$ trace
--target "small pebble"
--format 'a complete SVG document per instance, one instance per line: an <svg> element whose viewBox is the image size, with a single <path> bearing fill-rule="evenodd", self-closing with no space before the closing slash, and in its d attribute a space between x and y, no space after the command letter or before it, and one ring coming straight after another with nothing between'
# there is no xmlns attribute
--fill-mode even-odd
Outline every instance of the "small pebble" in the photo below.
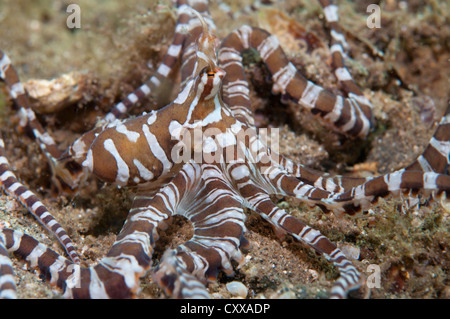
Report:
<svg viewBox="0 0 450 319"><path fill-rule="evenodd" d="M232 281L234 282L227 283L226 286L227 290L233 295L239 297L246 298L248 293L248 290L246 286L240 282L236 281Z"/></svg>
<svg viewBox="0 0 450 319"><path fill-rule="evenodd" d="M445 198L441 198L441 202L440 200L441 205L445 210L446 212L450 212L450 202L449 200Z"/></svg>
<svg viewBox="0 0 450 319"><path fill-rule="evenodd" d="M352 245L350 244L344 243L339 245L338 244L339 249L343 252L346 257L352 260L358 260L360 255L360 248Z"/></svg>

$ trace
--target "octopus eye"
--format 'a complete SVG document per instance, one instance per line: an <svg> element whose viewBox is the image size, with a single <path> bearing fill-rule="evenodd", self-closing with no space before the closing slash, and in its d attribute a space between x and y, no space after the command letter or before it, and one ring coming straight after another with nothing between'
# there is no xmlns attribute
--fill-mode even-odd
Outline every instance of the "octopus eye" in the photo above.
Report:
<svg viewBox="0 0 450 319"><path fill-rule="evenodd" d="M207 76L210 77L214 77L215 73L213 72L207 72Z"/></svg>

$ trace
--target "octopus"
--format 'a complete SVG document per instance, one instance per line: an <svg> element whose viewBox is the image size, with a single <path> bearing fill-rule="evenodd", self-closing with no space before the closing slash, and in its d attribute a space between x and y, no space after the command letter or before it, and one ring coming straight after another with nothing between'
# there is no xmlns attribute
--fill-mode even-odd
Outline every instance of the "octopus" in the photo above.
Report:
<svg viewBox="0 0 450 319"><path fill-rule="evenodd" d="M349 292L367 285L366 279L343 251L320 232L292 215L290 211L277 205L278 198L290 198L339 217L367 213L382 197L402 195L412 199L445 199L450 186L447 170L449 160L450 108L446 111L426 149L414 162L399 170L373 177L353 177L334 175L311 169L280 154L255 123L255 108L250 97L250 88L243 64L243 56L249 51L256 51L270 75L272 93L312 114L338 134L353 138L365 138L374 127L373 106L353 80L343 61L348 46L338 22L338 7L330 1L320 0L330 31L332 62L336 77L345 94L336 94L305 78L286 56L277 37L260 28L243 25L220 41L214 34L216 28L208 10L208 2L200 0L180 1L176 2L177 22L172 42L153 76L119 103L90 130L71 144L66 151L61 152L30 106L25 88L20 81L8 55L0 51L0 77L5 83L18 110L20 128L31 132L49 163L55 187L62 193L83 186L88 172L105 183L132 190L132 203L122 228L108 252L93 265L84 265L73 241L38 196L17 179L6 156L5 142L0 135L0 183L5 192L19 201L57 238L67 253L65 257L28 235L3 225L0 234L0 297L15 298L16 292L10 253L21 257L33 268L37 268L50 284L61 289L66 298L128 298L138 296L140 289L140 278L150 273L153 281L169 296L177 298L209 298L208 284L217 280L220 273L232 276L245 259L242 250L250 249L247 237L247 211L251 211L272 226L279 238L290 237L324 257L340 273L329 293L331 298L346 298ZM178 66L181 74L180 88L174 100L163 107L146 110L142 115L129 119L124 119L136 104L158 90L162 83ZM173 248L167 248L156 265L152 265L152 257L160 235L176 215L184 216L193 227L192 237Z"/></svg>

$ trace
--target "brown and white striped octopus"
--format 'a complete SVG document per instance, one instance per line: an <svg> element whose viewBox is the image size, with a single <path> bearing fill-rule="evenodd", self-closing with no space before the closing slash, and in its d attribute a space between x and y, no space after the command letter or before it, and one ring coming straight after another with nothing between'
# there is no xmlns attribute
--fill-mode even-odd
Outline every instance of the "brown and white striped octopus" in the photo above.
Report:
<svg viewBox="0 0 450 319"><path fill-rule="evenodd" d="M273 151L259 133L253 117L254 108L249 99L249 87L242 63L242 56L248 49L256 50L269 71L273 82L272 91L309 110L334 130L351 137L367 137L373 124L372 105L353 81L343 62L343 56L347 46L338 22L338 7L328 0L319 0L331 33L331 49L336 78L345 91L345 95L336 95L304 78L286 57L276 37L261 29L245 25L230 34L221 42L214 36L215 26L209 14L207 0L177 0L178 19L173 41L154 76L114 107L94 129L81 136L64 152L59 151L52 137L44 130L29 105L27 95L7 55L0 50L0 76L19 110L20 126L30 128L51 166L55 181L75 189L87 173L91 173L103 181L122 187L134 187L136 194L122 229L108 253L93 266L80 266L80 258L71 239L38 197L17 179L6 157L4 140L0 138L0 183L4 191L21 202L64 246L69 258L60 255L26 234L6 227L0 228L0 298L16 298L16 289L10 253L25 259L32 268L38 268L50 284L62 289L64 296L70 298L129 298L139 294L140 278L150 272L154 281L170 296L178 298L209 298L207 283L216 280L220 270L231 276L233 272L232 259L240 264L243 260L241 249L249 245L246 239L246 210L252 210L270 223L277 232L289 235L312 249L334 265L340 275L330 291L331 298L345 298L349 292L364 285L364 277L340 249L318 231L308 226L274 203L272 195L294 198L338 215L354 215L370 208L379 198L404 193L435 197L446 196L450 189L450 177L446 175L450 149L450 116L447 110L424 153L406 168L374 178L354 178L321 173L296 163ZM123 119L135 104L151 94L170 73L180 60L181 88L171 104L129 120ZM194 235L189 240L175 248L166 250L159 264L152 266L152 254L159 230L174 215L183 215L192 223Z"/></svg>

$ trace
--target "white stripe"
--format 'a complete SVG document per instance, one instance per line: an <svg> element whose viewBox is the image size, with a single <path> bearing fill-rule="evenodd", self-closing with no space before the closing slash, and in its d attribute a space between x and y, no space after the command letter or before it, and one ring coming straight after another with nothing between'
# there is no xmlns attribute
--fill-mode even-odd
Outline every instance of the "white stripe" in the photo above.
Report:
<svg viewBox="0 0 450 319"><path fill-rule="evenodd" d="M26 258L26 260L30 262L30 268L34 268L36 267L38 262L38 258L43 255L47 248L46 246L42 244L38 244L29 254Z"/></svg>
<svg viewBox="0 0 450 319"><path fill-rule="evenodd" d="M450 114L448 114L444 116L443 117L440 122L441 126L443 124L449 124L450 122Z"/></svg>
<svg viewBox="0 0 450 319"><path fill-rule="evenodd" d="M26 109L23 107L21 107L18 112L20 119L19 125L22 126L24 126L29 122L33 121L36 117L34 111L30 109Z"/></svg>
<svg viewBox="0 0 450 319"><path fill-rule="evenodd" d="M11 64L11 62L9 58L5 53L0 61L0 77L4 79L5 77L5 71L7 67Z"/></svg>
<svg viewBox="0 0 450 319"><path fill-rule="evenodd" d="M176 33L184 34L187 33L189 28L187 24L182 24L180 23L176 25L175 32ZM180 6L178 9L179 9L182 7Z"/></svg>
<svg viewBox="0 0 450 319"><path fill-rule="evenodd" d="M138 170L140 175L143 179L147 181L152 179L154 176L154 174L143 165L138 159L134 159L133 162L136 167Z"/></svg>
<svg viewBox="0 0 450 319"><path fill-rule="evenodd" d="M38 201L34 203L31 208L31 209L34 213L39 207L44 206L40 201ZM48 216L46 215L51 215L47 212L45 213L43 213L40 217L40 219L43 219Z"/></svg>
<svg viewBox="0 0 450 319"><path fill-rule="evenodd" d="M330 49L331 53L339 52L343 57L344 55L344 54L342 46L340 43L336 43L332 45Z"/></svg>
<svg viewBox="0 0 450 319"><path fill-rule="evenodd" d="M19 196L19 197L25 199L23 200L27 200L29 197L34 196L34 192L33 194L32 192L28 190L26 191Z"/></svg>
<svg viewBox="0 0 450 319"><path fill-rule="evenodd" d="M22 84L23 83L18 82L11 86L10 93L13 98L17 98L17 96L25 93L24 88Z"/></svg>
<svg viewBox="0 0 450 319"><path fill-rule="evenodd" d="M348 71L345 67L340 67L342 68L338 68L335 70L335 74L338 80L341 81L352 81L352 77Z"/></svg>
<svg viewBox="0 0 450 319"><path fill-rule="evenodd" d="M102 264L108 268L112 272L118 274L123 277L125 283L128 288L135 288L138 284L139 276L143 274L144 270L133 255L128 255L123 253L116 257L104 257L102 260Z"/></svg>
<svg viewBox="0 0 450 319"><path fill-rule="evenodd" d="M194 83L194 80L190 80L185 86L181 92L180 92L176 98L173 103L177 104L181 104L185 103L190 94L191 89Z"/></svg>
<svg viewBox="0 0 450 319"><path fill-rule="evenodd" d="M59 273L63 270L65 269L65 261L66 259L60 256L52 263L52 264L49 268L49 272L51 276L50 280L50 284L55 284L56 282L59 278ZM74 267L79 267L78 265L74 265Z"/></svg>
<svg viewBox="0 0 450 319"><path fill-rule="evenodd" d="M303 105L305 107L310 108L314 108L316 102L318 98L320 93L323 89L319 86L316 85L310 81L308 81L305 89L299 101L299 104Z"/></svg>
<svg viewBox="0 0 450 319"><path fill-rule="evenodd" d="M447 162L449 161L448 159L450 152L450 142L448 141L440 141L435 139L435 137L432 137L430 141L430 144L441 154L446 158Z"/></svg>
<svg viewBox="0 0 450 319"><path fill-rule="evenodd" d="M34 129L33 132L37 139L39 139L43 143L46 145L55 145L55 142L51 136L46 132L42 134L36 129Z"/></svg>
<svg viewBox="0 0 450 319"><path fill-rule="evenodd" d="M364 184L362 185L360 185L355 188L354 189L354 195L353 193L354 199L358 200L363 199L366 197L365 192L365 188Z"/></svg>
<svg viewBox="0 0 450 319"><path fill-rule="evenodd" d="M2 275L0 278L0 287L5 284L8 283L15 284L15 280L14 276L9 274L10 275ZM0 265L6 265L11 266L11 263L7 264L1 263L0 261ZM0 258L2 257L4 256L0 256ZM3 290L2 291L3 293Z"/></svg>
<svg viewBox="0 0 450 319"><path fill-rule="evenodd" d="M245 165L240 165L236 167L231 171L231 175L235 181L245 177L249 176L250 173L248 167Z"/></svg>
<svg viewBox="0 0 450 319"><path fill-rule="evenodd" d="M372 107L372 105L368 98L365 98L367 97L361 95L357 95L353 93L350 93L348 94L349 98L356 100L358 103L359 104L368 105L366 106Z"/></svg>
<svg viewBox="0 0 450 319"><path fill-rule="evenodd" d="M15 192L17 189L18 188L21 186L22 186L22 184L18 182L15 182L15 183L11 185L8 189L9 192Z"/></svg>
<svg viewBox="0 0 450 319"><path fill-rule="evenodd" d="M116 116L114 114L110 113L108 113L105 117L105 122L108 123L115 122L113 121L117 120Z"/></svg>
<svg viewBox="0 0 450 319"><path fill-rule="evenodd" d="M86 159L83 161L82 166L87 167L92 173L93 169L93 164L94 164L93 160L93 156L92 149L89 149L86 156Z"/></svg>
<svg viewBox="0 0 450 319"><path fill-rule="evenodd" d="M305 194L309 192L312 189L314 189L314 187L310 185L299 183L294 190L294 194L295 194L297 198L301 198L305 196Z"/></svg>
<svg viewBox="0 0 450 319"><path fill-rule="evenodd" d="M133 93L132 93L130 94L129 94L127 98L129 99L127 100L130 100L133 104L137 102L138 101L138 97Z"/></svg>
<svg viewBox="0 0 450 319"><path fill-rule="evenodd" d="M335 31L336 30L331 30L330 34L336 41L341 43L344 48L348 48L348 44L345 39L344 35Z"/></svg>
<svg viewBox="0 0 450 319"><path fill-rule="evenodd" d="M139 89L140 91L144 93L144 95L147 95L151 93L151 90L148 85L144 84L140 86Z"/></svg>
<svg viewBox="0 0 450 319"><path fill-rule="evenodd" d="M167 53L169 55L173 57L177 57L179 54L181 50L181 45L172 45L174 44L170 45L168 50Z"/></svg>
<svg viewBox="0 0 450 319"><path fill-rule="evenodd" d="M295 67L292 63L289 62L286 66L282 68L273 75L273 92L276 93L280 93L284 94L288 85L295 76L297 71Z"/></svg>
<svg viewBox="0 0 450 319"><path fill-rule="evenodd" d="M158 79L154 76L152 76L150 80L155 86L159 86L160 84L160 80Z"/></svg>
<svg viewBox="0 0 450 319"><path fill-rule="evenodd" d="M4 164L9 165L9 163L6 157L2 156L0 156L0 165Z"/></svg>
<svg viewBox="0 0 450 319"><path fill-rule="evenodd" d="M289 215L285 213L285 211L281 209L277 209L276 213L274 214L270 217L271 221L272 221L277 224L280 224L279 221L283 216L283 218Z"/></svg>
<svg viewBox="0 0 450 319"><path fill-rule="evenodd" d="M222 49L219 54L218 58L220 63L228 62L233 61L242 61L242 57L241 56L237 50Z"/></svg>
<svg viewBox="0 0 450 319"><path fill-rule="evenodd" d="M47 225L50 229L51 228L55 225L56 225L59 223L55 220L53 219L51 220L47 223Z"/></svg>
<svg viewBox="0 0 450 319"><path fill-rule="evenodd" d="M335 192L335 191L337 188L337 186L331 178L327 178L326 183L325 190L326 190L330 192Z"/></svg>
<svg viewBox="0 0 450 319"><path fill-rule="evenodd" d="M338 20L338 7L336 6L337 5L331 4L323 9L324 11L325 17L328 23L329 22L337 22Z"/></svg>
<svg viewBox="0 0 450 319"><path fill-rule="evenodd" d="M10 258L9 257L4 255L0 255L0 265L8 266L12 266L12 262ZM5 276L0 276L0 287L2 283L2 280L1 279Z"/></svg>
<svg viewBox="0 0 450 319"><path fill-rule="evenodd" d="M332 111L324 116L324 119L329 121L333 123L337 121L339 118L341 114L343 107L343 103L344 101L342 96L336 96L336 99L335 104Z"/></svg>
<svg viewBox="0 0 450 319"><path fill-rule="evenodd" d="M236 80L236 81L231 82L224 86L224 90L228 92L229 93L241 92L248 95L249 93L248 83L245 81Z"/></svg>
<svg viewBox="0 0 450 319"><path fill-rule="evenodd" d="M13 242L14 244L7 250L10 252L14 252L18 250L20 246L23 235L23 233L18 231L14 231L13 236Z"/></svg>
<svg viewBox="0 0 450 319"><path fill-rule="evenodd" d="M432 172L426 172L423 177L424 189L432 190L436 190L438 187L436 183L437 179L440 175L436 173Z"/></svg>
<svg viewBox="0 0 450 319"><path fill-rule="evenodd" d="M126 126L124 124L120 124L115 127L117 132L125 135L128 139L130 141L134 143L136 143L137 140L140 136L141 135L137 132L132 131L128 130Z"/></svg>
<svg viewBox="0 0 450 319"><path fill-rule="evenodd" d="M321 233L318 231L308 227L310 229L309 232L308 232L301 237L304 240L311 244L315 244L319 238L320 239L322 237Z"/></svg>
<svg viewBox="0 0 450 319"><path fill-rule="evenodd" d="M432 172L433 170L433 169L426 159L426 158L422 156L424 155L420 155L417 159L421 167L424 172Z"/></svg>
<svg viewBox="0 0 450 319"><path fill-rule="evenodd" d="M7 180L10 177L14 177L15 179L15 175L10 171L9 170L5 171L0 177L0 180L3 182Z"/></svg>
<svg viewBox="0 0 450 319"><path fill-rule="evenodd" d="M246 25L240 27L235 33L239 38L245 50L249 48L249 42L250 34L252 33L252 29L250 26Z"/></svg>
<svg viewBox="0 0 450 319"><path fill-rule="evenodd" d="M117 166L117 172L116 181L119 185L123 185L126 184L129 178L129 169L126 163L122 158L116 148L112 139L108 139L104 141L104 148L115 158Z"/></svg>
<svg viewBox="0 0 450 319"><path fill-rule="evenodd" d="M278 41L277 37L276 37L272 35L267 38L259 45L257 49L260 53L260 55L263 61L266 61L274 51L278 49L279 45L279 41Z"/></svg>
<svg viewBox="0 0 450 319"><path fill-rule="evenodd" d="M152 153L158 160L162 163L164 172L163 173L163 174L168 172L171 168L172 164L168 159L162 147L160 146L158 141L156 137L150 132L149 128L145 123L142 127L143 132Z"/></svg>
<svg viewBox="0 0 450 319"><path fill-rule="evenodd" d="M164 64L162 64L158 67L157 72L158 73L164 76L165 77L167 77L169 73L172 70L169 67Z"/></svg>
<svg viewBox="0 0 450 319"><path fill-rule="evenodd" d="M350 107L350 118L348 122L342 127L342 131L345 132L346 132L352 129L354 126L356 122L356 107L358 107L353 99L348 99Z"/></svg>
<svg viewBox="0 0 450 319"><path fill-rule="evenodd" d="M91 298L96 299L102 299L109 298L104 285L103 283L98 276L96 272L94 267L89 267L90 273L90 278L91 278L89 286L89 293Z"/></svg>
<svg viewBox="0 0 450 319"><path fill-rule="evenodd" d="M115 108L121 113L125 113L127 110L126 106L121 102L117 104Z"/></svg>
<svg viewBox="0 0 450 319"><path fill-rule="evenodd" d="M11 289L2 289L4 290L0 291L0 299L15 299L17 298L17 294L15 290Z"/></svg>
<svg viewBox="0 0 450 319"><path fill-rule="evenodd" d="M402 179L402 175L404 171L405 170L401 170L386 175L384 176L384 180L388 187L388 190L391 191L398 191L400 188L401 183Z"/></svg>

